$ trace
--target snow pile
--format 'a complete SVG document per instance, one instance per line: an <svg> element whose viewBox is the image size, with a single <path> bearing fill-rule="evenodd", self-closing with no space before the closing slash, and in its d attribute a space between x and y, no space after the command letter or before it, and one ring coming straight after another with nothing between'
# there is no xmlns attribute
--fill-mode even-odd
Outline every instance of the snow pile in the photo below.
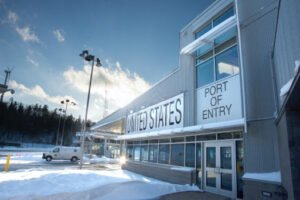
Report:
<svg viewBox="0 0 300 200"><path fill-rule="evenodd" d="M39 163L44 160L42 160L42 153L23 152L22 152L10 152L8 153L4 153L4 155L8 155L7 154L11 155L10 162L10 164L20 164ZM0 164L5 164L6 162L6 156L4 157L0 157ZM3 154L2 151L1 154Z"/></svg>
<svg viewBox="0 0 300 200"><path fill-rule="evenodd" d="M278 170L278 172L261 173L246 173L243 175L243 179L251 179L260 181L264 181L277 183L281 183L281 174Z"/></svg>
<svg viewBox="0 0 300 200"><path fill-rule="evenodd" d="M196 186L180 185L172 184L145 177L125 170L103 170L99 171L81 170L72 170L68 168L64 170L56 170L34 169L5 173L0 173L0 199L8 199L19 200L23 199L30 200L37 199L58 200L62 199L83 200L117 200L152 199L159 196L175 192L199 190Z"/></svg>
<svg viewBox="0 0 300 200"><path fill-rule="evenodd" d="M84 156L83 161L84 159L84 164L97 164L95 163L104 164L117 164L121 161L119 159L115 159L104 157L106 156L99 157L95 155L90 155L92 156Z"/></svg>

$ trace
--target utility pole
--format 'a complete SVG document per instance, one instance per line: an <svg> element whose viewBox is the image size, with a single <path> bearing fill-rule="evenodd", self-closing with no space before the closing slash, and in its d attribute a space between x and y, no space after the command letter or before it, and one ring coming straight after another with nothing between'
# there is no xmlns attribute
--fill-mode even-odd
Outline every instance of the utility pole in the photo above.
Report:
<svg viewBox="0 0 300 200"><path fill-rule="evenodd" d="M8 69L4 71L6 75L5 77L4 86L7 86L7 82L9 78L11 71L9 68ZM1 96L0 102L2 103L3 101L4 93L2 93Z"/></svg>

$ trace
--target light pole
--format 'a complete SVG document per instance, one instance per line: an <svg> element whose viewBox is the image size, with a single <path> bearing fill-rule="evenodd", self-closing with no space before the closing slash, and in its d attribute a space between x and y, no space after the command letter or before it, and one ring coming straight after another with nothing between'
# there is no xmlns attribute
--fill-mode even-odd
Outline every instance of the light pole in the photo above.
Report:
<svg viewBox="0 0 300 200"><path fill-rule="evenodd" d="M64 133L65 126L65 122L67 117L67 110L69 101L72 105L74 105L75 107L76 103L71 101L71 103L69 99L67 99L62 101L61 100L61 104L65 104L66 105L65 112L64 111L65 115L63 125L62 132L61 143L61 147L63 145Z"/></svg>
<svg viewBox="0 0 300 200"><path fill-rule="evenodd" d="M60 108L58 109L59 113L59 120L57 133L56 138L56 147L58 145L59 133L61 119L61 115L63 114L60 114L65 112L66 111Z"/></svg>
<svg viewBox="0 0 300 200"><path fill-rule="evenodd" d="M96 62L96 66L101 67L101 63L99 58L95 58L95 56L88 53L88 50L84 50L80 55L84 60L89 62L92 61L92 65L90 77L88 93L87 100L85 116L84 124L83 129L83 134L81 134L81 152L80 165L80 169L82 169L83 160L84 148L85 139L86 127L88 111L89 105L90 93L92 81L93 71L95 60Z"/></svg>

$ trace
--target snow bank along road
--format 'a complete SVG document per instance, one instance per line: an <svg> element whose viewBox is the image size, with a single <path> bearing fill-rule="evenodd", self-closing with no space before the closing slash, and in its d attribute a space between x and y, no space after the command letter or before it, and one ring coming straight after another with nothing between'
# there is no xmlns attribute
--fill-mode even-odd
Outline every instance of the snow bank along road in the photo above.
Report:
<svg viewBox="0 0 300 200"><path fill-rule="evenodd" d="M199 189L195 186L181 185L171 184L146 177L124 170L102 170L98 171L71 169L67 168L58 170L37 168L22 170L7 173L3 172L0 173L0 199L21 200L25 199L28 200L60 200L64 199L77 200L139 200L152 199L165 194L184 191L194 191Z"/></svg>

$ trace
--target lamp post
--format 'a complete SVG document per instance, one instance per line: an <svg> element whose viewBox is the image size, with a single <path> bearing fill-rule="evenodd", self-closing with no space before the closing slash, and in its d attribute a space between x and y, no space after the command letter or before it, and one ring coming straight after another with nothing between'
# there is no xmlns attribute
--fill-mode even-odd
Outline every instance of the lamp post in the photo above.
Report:
<svg viewBox="0 0 300 200"><path fill-rule="evenodd" d="M56 136L56 147L58 145L59 131L60 127L61 117L62 114L60 114L65 112L66 111L60 108L58 109L59 113L59 119L58 128Z"/></svg>
<svg viewBox="0 0 300 200"><path fill-rule="evenodd" d="M84 50L80 55L84 60L88 62L92 61L92 65L90 77L88 92L86 108L85 115L85 117L83 129L83 134L81 134L81 152L80 165L80 169L82 169L83 160L84 148L85 139L86 127L88 111L89 105L90 93L92 81L93 71L94 65L96 60L96 66L101 67L101 63L99 58L95 58L95 56L88 53L88 50Z"/></svg>
<svg viewBox="0 0 300 200"><path fill-rule="evenodd" d="M64 113L65 113L65 115L63 125L62 132L61 143L61 147L63 145L64 133L65 126L65 122L67 117L67 110L69 101L72 105L74 105L75 107L76 103L71 101L71 103L69 99L67 99L62 101L61 100L61 104L65 104L66 105Z"/></svg>

